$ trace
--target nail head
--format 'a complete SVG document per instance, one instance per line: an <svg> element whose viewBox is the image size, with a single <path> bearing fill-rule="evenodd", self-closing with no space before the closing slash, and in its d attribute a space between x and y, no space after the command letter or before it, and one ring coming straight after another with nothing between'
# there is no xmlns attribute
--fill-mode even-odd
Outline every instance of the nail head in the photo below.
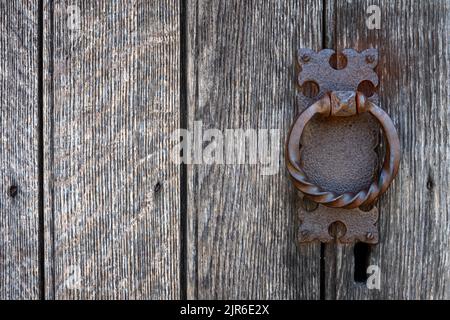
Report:
<svg viewBox="0 0 450 320"><path fill-rule="evenodd" d="M309 62L310 60L310 56L306 54L303 54L301 58L303 62Z"/></svg>
<svg viewBox="0 0 450 320"><path fill-rule="evenodd" d="M375 57L373 55L370 55L366 56L366 62L369 63L373 63L375 61Z"/></svg>

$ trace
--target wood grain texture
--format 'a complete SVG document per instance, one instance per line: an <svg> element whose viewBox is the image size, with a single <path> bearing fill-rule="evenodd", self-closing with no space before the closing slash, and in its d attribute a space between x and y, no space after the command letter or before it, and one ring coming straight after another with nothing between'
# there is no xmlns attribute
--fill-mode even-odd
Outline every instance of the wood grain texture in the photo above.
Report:
<svg viewBox="0 0 450 320"><path fill-rule="evenodd" d="M283 148L279 149L279 171L274 175L263 176L261 165L188 165L187 298L215 299L318 299L320 294L320 244L312 244L296 247L295 218L298 198L287 176L284 166ZM300 47L310 47L320 50L322 43L322 1L268 1L263 3L250 1L187 1L188 99L188 127L193 131L194 121L203 121L203 129L279 129L281 137L278 143L282 146L289 128L298 110L296 106L299 91L295 84L296 74L296 50Z"/></svg>
<svg viewBox="0 0 450 320"><path fill-rule="evenodd" d="M38 38L38 10L37 3L33 1L0 1L0 125L1 129L0 144L0 299L39 299L39 249L38 245L39 219L38 150L38 113L37 96L38 58L37 54ZM17 186L17 194L13 197L9 195L11 186Z"/></svg>
<svg viewBox="0 0 450 320"><path fill-rule="evenodd" d="M371 248L369 264L381 267L381 290L368 290L364 284L354 282L354 245L326 245L325 250L325 299L450 299L450 162L449 155L450 3L445 0L426 2L416 0L304 1L220 1L186 0L181 22L179 1L44 1L44 137L45 299L176 299L184 289L183 277L187 276L187 297L193 299L316 299L320 297L320 244L296 245L296 216L300 200L286 174L282 147L279 151L279 171L274 175L262 175L264 165L187 165L187 203L182 205L181 169L169 159L172 132L180 126L180 95L187 94L186 126L193 130L195 121L203 121L203 129L279 129L281 147L302 99L296 84L296 50L301 47L322 48L324 32L326 45L336 49L377 47L380 52L379 66L381 107L390 114L399 132L403 154L399 175L386 195L377 203L380 211L380 244ZM0 106L0 299L40 299L39 251L38 76L38 4L31 1L1 1L0 6ZM379 5L382 13L381 30L368 30L365 24L368 5ZM180 91L180 61L186 60L186 92ZM180 228L183 205L187 207L187 231ZM17 196L9 196L11 186L18 186ZM181 254L183 241L187 242L187 257Z"/></svg>
<svg viewBox="0 0 450 320"><path fill-rule="evenodd" d="M169 135L179 126L179 2L161 1L46 1L45 6L45 142L46 289L47 298L66 299L172 299L180 296L179 267L180 252L179 201L180 169L168 159L171 146ZM74 26L74 8L68 5L79 7L80 27Z"/></svg>
<svg viewBox="0 0 450 320"><path fill-rule="evenodd" d="M328 1L327 9L328 43L338 50L349 47L360 50L375 46L380 52L378 71L380 78L379 93L382 107L392 118L400 136L402 159L398 176L385 196L378 203L380 214L380 243L372 247L369 264L380 266L381 275L381 290L368 290L364 283L354 283L354 261L353 246L335 245L326 247L326 299L441 299L450 297L450 257L449 166L449 56L448 35L449 1L365 1ZM365 24L367 6L377 4L381 9L381 30L369 30Z"/></svg>

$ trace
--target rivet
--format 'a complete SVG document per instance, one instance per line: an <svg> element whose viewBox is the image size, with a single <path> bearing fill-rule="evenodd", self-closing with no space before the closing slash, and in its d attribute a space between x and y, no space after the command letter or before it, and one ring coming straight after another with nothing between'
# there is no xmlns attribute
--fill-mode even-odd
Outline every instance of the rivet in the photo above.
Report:
<svg viewBox="0 0 450 320"><path fill-rule="evenodd" d="M373 63L375 61L375 57L373 55L369 55L365 57L367 58L365 59L367 63Z"/></svg>
<svg viewBox="0 0 450 320"><path fill-rule="evenodd" d="M305 62L309 62L310 60L310 56L306 54L305 54L301 56L302 61Z"/></svg>
<svg viewBox="0 0 450 320"><path fill-rule="evenodd" d="M372 233L370 232L369 231L366 235L366 237L368 240L372 240L374 237Z"/></svg>

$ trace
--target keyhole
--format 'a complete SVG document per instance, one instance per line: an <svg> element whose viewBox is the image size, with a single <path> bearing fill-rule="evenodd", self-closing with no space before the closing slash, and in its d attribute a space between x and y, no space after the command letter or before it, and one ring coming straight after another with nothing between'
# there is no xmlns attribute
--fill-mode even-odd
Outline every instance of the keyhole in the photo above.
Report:
<svg viewBox="0 0 450 320"><path fill-rule="evenodd" d="M369 265L370 253L370 246L366 243L359 242L354 245L354 281L360 283L366 283L368 277L367 274L367 269Z"/></svg>

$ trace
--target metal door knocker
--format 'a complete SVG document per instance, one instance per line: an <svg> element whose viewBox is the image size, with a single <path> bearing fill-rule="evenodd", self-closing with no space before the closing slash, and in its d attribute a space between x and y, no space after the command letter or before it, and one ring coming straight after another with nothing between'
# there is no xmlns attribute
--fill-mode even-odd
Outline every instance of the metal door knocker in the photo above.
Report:
<svg viewBox="0 0 450 320"><path fill-rule="evenodd" d="M378 218L378 209L372 209L368 213L357 208L372 204L386 191L398 172L400 157L400 147L398 135L391 119L384 111L362 93L357 91L357 83L365 80L364 75L375 82L378 82L368 70L362 70L363 78L357 79L356 84L350 74L358 71L358 63L367 68L368 60L373 74L373 59L367 59L367 55L374 56L373 48L360 53L350 49L345 50L350 68L344 71L337 70L327 73L324 69L323 60L328 60L334 51L325 49L317 54L306 48L309 59L305 59L305 51L299 53L301 64L309 63L308 73L313 74L312 70L315 64L319 69L313 77L300 77L301 81L312 80L322 85L321 90L331 90L323 93L321 98L301 112L290 129L286 144L286 166L295 187L311 200L322 205L320 212L309 213L303 212L300 218L299 239L301 243L316 240L327 242L334 239L329 233L329 228L332 223L339 222L344 224L346 231L339 240L344 243L352 242L357 240L369 243L378 243L378 230L376 225ZM383 165L371 184L358 192L349 192L339 193L327 190L311 181L303 169L301 158L302 150L300 141L306 125L316 114L325 117L341 117L358 116L364 113L369 113L379 122L386 144L386 150ZM334 75L335 79L330 79L330 74ZM349 90L335 90L344 88ZM323 80L326 75L327 81Z"/></svg>

